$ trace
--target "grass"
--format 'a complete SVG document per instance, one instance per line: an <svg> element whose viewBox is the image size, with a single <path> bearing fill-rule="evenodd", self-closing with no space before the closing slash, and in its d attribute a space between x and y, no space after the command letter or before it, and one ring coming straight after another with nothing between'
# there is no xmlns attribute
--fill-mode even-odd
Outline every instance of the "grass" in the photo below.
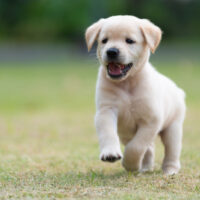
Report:
<svg viewBox="0 0 200 200"><path fill-rule="evenodd" d="M0 169L0 199L128 199L200 199L200 173L199 169L200 163L199 155L200 143L199 129L200 107L199 79L200 73L199 62L169 62L155 61L158 70L175 80L187 93L187 116L184 126L183 148L181 160L182 168L178 176L164 177L160 169L163 156L163 148L159 140L156 141L156 156L155 171L151 173L140 174L136 173L128 173L121 167L120 162L112 164L104 163L98 160L99 149L93 121L95 111L94 102L95 84L97 72L97 63L90 61L78 61L51 63L40 62L30 63L0 63Z"/></svg>

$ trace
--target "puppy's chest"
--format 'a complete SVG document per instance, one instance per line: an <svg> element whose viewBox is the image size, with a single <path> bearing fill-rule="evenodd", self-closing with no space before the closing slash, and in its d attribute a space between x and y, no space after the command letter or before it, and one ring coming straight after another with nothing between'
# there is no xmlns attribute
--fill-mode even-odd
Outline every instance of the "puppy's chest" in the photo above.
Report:
<svg viewBox="0 0 200 200"><path fill-rule="evenodd" d="M125 104L125 102L118 107L118 134L122 143L126 144L126 143L132 139L136 132L137 128L137 121L140 117L139 108L141 105L138 101L133 98L127 97L126 102Z"/></svg>

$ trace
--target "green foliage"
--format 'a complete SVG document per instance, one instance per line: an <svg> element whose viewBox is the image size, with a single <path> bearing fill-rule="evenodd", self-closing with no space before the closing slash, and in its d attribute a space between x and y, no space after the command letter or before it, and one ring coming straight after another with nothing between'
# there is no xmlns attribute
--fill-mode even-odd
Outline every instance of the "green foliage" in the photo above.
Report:
<svg viewBox="0 0 200 200"><path fill-rule="evenodd" d="M84 30L93 22L100 18L107 17L112 15L123 14L135 15L142 18L148 18L161 27L166 37L179 37L186 36L184 37L194 36L198 37L200 33L200 28L198 19L200 18L200 1L194 0L187 1L151 0L108 0L110 1L104 0L101 1L97 0L44 0L0 0L0 33L1 37L13 37L17 39L40 40L64 39L69 41L70 39L78 40L83 37Z"/></svg>

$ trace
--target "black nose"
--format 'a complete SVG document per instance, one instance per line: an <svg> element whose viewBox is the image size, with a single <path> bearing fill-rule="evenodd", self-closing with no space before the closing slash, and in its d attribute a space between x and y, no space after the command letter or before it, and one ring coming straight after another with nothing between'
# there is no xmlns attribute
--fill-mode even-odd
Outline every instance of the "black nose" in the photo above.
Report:
<svg viewBox="0 0 200 200"><path fill-rule="evenodd" d="M116 48L111 48L107 50L107 54L108 58L113 59L117 58L117 57L119 54L119 50Z"/></svg>

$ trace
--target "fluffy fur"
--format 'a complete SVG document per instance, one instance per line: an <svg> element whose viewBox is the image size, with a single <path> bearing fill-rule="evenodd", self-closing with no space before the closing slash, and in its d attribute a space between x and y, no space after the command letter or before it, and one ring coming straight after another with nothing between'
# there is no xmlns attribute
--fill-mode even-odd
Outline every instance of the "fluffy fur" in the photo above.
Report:
<svg viewBox="0 0 200 200"><path fill-rule="evenodd" d="M136 170L143 171L152 170L154 161L154 141L157 135L160 135L165 148L165 156L163 162L162 168L165 174L169 175L177 173L180 168L180 158L182 139L182 129L185 113L185 104L184 99L185 95L182 89L178 88L173 81L156 71L149 62L150 51L154 52L159 44L161 39L161 29L148 20L130 16L114 16L106 19L102 19L90 26L86 31L86 41L89 51L96 39L98 42L97 54L101 65L100 65L96 89L96 112L95 121L100 147L100 159L104 161L116 161L122 157L120 146L120 141L125 145L125 149L122 164L126 170L132 171ZM118 49L120 53L118 61L123 64L132 63L133 67L128 71L126 75L119 79L114 79L109 76L107 70L107 66L109 62L106 53L108 49L113 47ZM132 44L126 44L126 38L130 38L135 42ZM104 38L108 40L106 43L101 43Z"/></svg>

